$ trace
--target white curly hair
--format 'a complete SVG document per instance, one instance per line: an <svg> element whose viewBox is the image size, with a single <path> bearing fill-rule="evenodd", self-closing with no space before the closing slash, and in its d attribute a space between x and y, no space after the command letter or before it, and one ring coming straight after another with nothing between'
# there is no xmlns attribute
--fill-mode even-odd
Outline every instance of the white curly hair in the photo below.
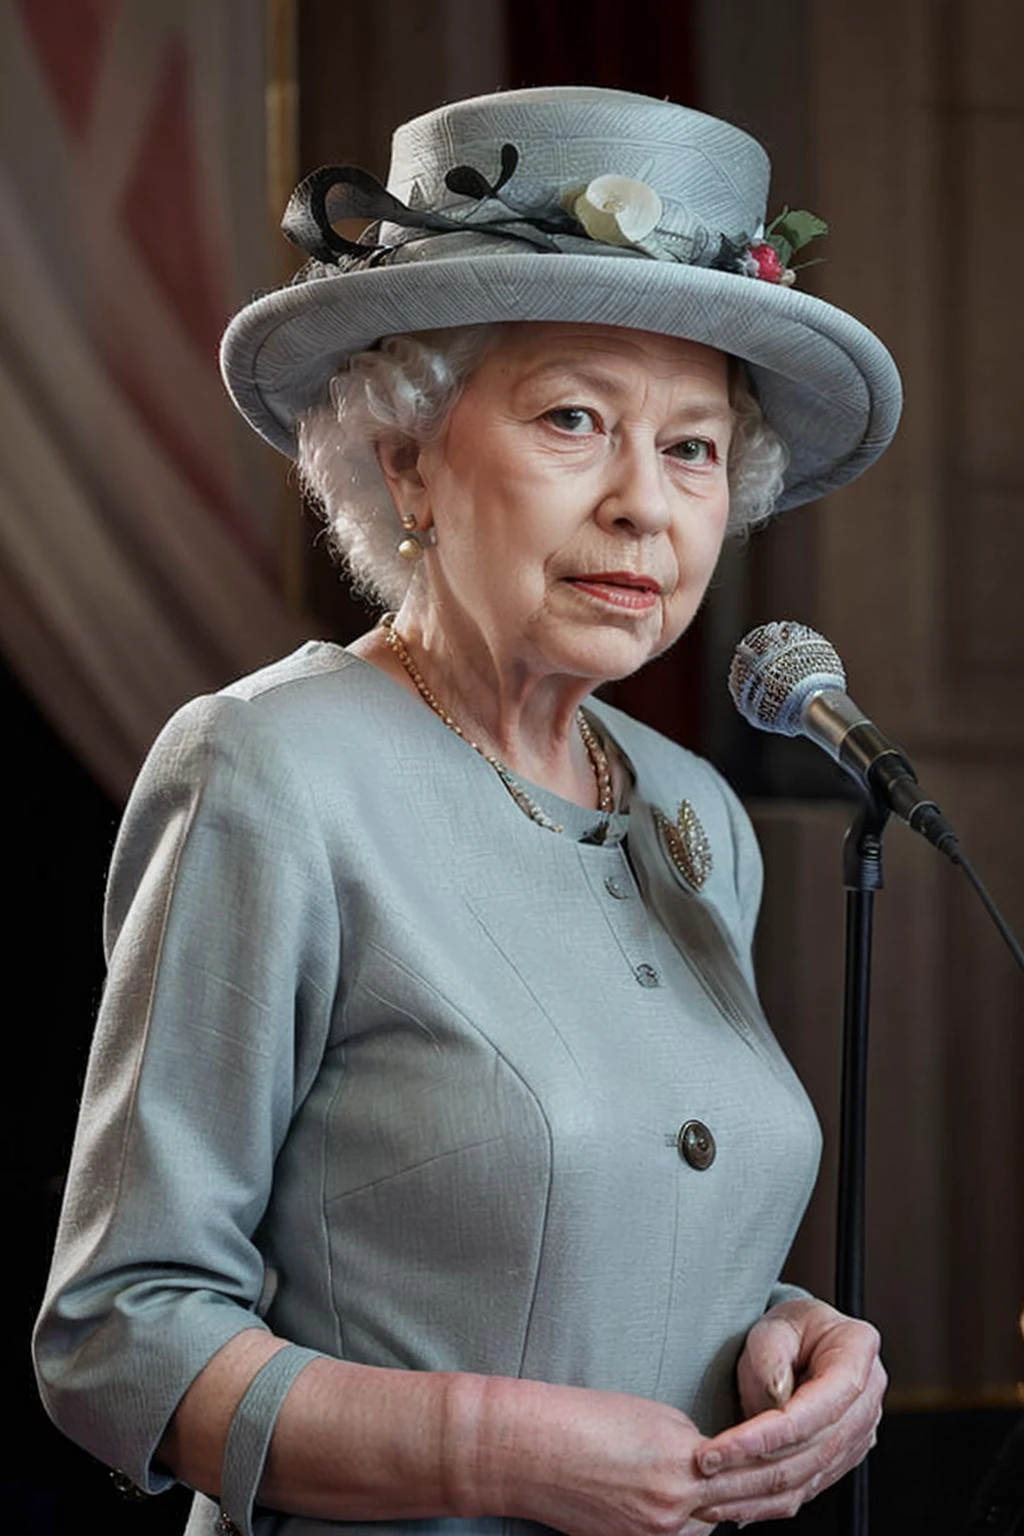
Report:
<svg viewBox="0 0 1024 1536"><path fill-rule="evenodd" d="M463 387L501 330L496 324L387 336L375 348L353 354L329 383L329 404L309 410L299 419L297 466L303 492L319 510L328 528L329 541L360 594L386 607L399 608L419 568L396 553L402 530L377 462L377 443L398 436L423 444L440 436ZM742 362L730 360L730 397L736 419L727 463L730 488L729 533L740 536L770 517L782 488L788 454L784 443L766 422Z"/></svg>

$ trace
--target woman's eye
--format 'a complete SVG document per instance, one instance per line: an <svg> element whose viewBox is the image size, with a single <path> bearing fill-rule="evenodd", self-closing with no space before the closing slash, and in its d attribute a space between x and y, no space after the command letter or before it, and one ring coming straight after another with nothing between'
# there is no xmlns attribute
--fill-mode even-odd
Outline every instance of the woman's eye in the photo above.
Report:
<svg viewBox="0 0 1024 1536"><path fill-rule="evenodd" d="M546 413L546 419L560 430L579 435L597 430L595 415L584 407L570 406L551 410Z"/></svg>
<svg viewBox="0 0 1024 1536"><path fill-rule="evenodd" d="M714 443L710 440L702 438L685 439L674 445L670 451L673 457L688 465L702 466L716 462L717 454Z"/></svg>

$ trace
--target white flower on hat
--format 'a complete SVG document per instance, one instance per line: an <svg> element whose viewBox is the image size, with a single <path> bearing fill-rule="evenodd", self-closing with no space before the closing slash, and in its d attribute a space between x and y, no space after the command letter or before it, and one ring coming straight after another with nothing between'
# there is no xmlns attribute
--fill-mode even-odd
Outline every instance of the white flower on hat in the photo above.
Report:
<svg viewBox="0 0 1024 1536"><path fill-rule="evenodd" d="M572 211L590 237L610 245L627 246L639 244L654 230L662 216L662 203L658 193L644 182L612 174L596 177L574 200Z"/></svg>

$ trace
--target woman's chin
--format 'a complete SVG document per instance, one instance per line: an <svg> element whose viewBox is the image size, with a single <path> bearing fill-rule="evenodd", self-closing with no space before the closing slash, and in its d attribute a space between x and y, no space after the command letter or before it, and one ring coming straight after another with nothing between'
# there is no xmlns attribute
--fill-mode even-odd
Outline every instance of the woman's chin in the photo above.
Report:
<svg viewBox="0 0 1024 1536"><path fill-rule="evenodd" d="M659 625L651 623L627 630L611 626L603 626L562 638L562 643L546 648L553 671L591 678L595 686L627 677L640 668L665 646Z"/></svg>

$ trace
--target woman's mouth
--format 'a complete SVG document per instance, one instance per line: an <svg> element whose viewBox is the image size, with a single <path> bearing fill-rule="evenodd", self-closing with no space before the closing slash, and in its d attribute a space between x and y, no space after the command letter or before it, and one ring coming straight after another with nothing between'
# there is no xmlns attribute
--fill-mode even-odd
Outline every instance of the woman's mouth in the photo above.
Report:
<svg viewBox="0 0 1024 1536"><path fill-rule="evenodd" d="M641 613L648 612L656 606L661 592L660 584L649 578L625 572L606 572L567 578L568 583L576 590L592 598L616 608Z"/></svg>

